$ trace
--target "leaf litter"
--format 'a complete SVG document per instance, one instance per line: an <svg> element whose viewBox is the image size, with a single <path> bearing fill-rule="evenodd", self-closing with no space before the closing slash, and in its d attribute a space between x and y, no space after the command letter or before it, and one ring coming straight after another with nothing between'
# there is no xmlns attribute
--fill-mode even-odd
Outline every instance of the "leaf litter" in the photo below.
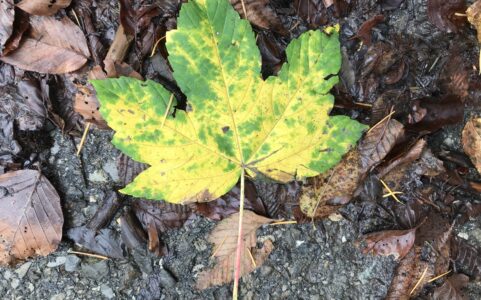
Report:
<svg viewBox="0 0 481 300"><path fill-rule="evenodd" d="M453 128L464 127L463 117L468 121L476 118L473 107L477 102L472 96L479 87L473 83L477 69L470 68L476 61L472 44L462 45L465 34L463 11L456 1L449 4L438 1L429 1L427 11L435 26L454 33L453 40L460 48L452 47L441 57L423 57L426 50L437 52L435 43L427 47L415 39L399 39L391 30L397 21L391 13L412 5L404 1L378 1L386 20L371 32L369 21L362 31L372 40L371 46L361 45L354 39L341 42L345 56L355 64L353 84L343 99L348 99L340 111L371 124L376 124L393 110L394 114L388 119L399 122L405 128L405 132L388 141L388 147L365 150L368 170L361 170L360 157L352 159L353 149L342 161L339 173L347 176L331 177L333 198L319 201L319 210L334 211L361 224L370 213L378 214L375 219L380 225L361 230L381 235L386 232L408 230L417 227L413 249L418 253L423 246L423 255L406 256L401 262L389 292L407 297L451 295L458 297L459 287L468 284L457 272L463 272L475 277L479 275L478 249L443 231L450 223L459 228L466 221L479 215L475 191L480 180L470 161L476 154L476 143L462 140L465 150L447 142L440 147L437 143ZM183 225L197 213L216 220L228 218L237 210L239 187L235 186L227 196L211 202L183 207L136 199L120 213L122 236L103 234L104 230L116 226L111 222L100 222L94 235L116 243L112 249L118 252L124 242L130 248L147 246L158 255L169 255L162 238L167 230ZM264 78L277 73L286 58L283 51L290 40L308 27L315 28L330 21L333 16L349 12L349 8L357 10L358 6L347 7L344 1L297 1L291 11L277 1L272 1L267 5L288 31L286 36L267 26L256 28L257 40L263 61L262 72ZM168 76L170 67L165 59L165 30L160 27L174 28L179 5L178 1L172 1L160 8L162 12L152 18L134 43L135 49L127 50L126 57L106 67L102 59L104 54L91 55L102 73L113 69L118 74L130 75L134 71L146 78L152 78L163 83ZM22 94L14 88L6 91L22 104L22 109L1 114L3 133L0 163L2 172L18 169L25 163L18 136L18 127L37 129L54 119L49 97L29 79L22 78ZM289 219L298 215L299 195L288 186L274 183L260 183L254 180L246 199L246 206L260 215ZM97 28L88 25L90 8L84 8L82 13L74 4L76 15L67 13L76 24L78 16L90 49L102 53L95 44L108 42L112 39L96 33ZM14 25L4 49L7 56L29 38L28 26ZM16 72L17 80L24 75L22 71L1 63L2 84L11 84ZM294 183L302 186L302 195L314 191L319 194L320 185L326 182L322 175L306 182ZM361 18L351 20L348 26L343 25L341 37L353 37L366 19L364 13ZM130 161L125 164L127 185L143 167ZM101 117L95 111L98 105L88 102L83 117L89 122ZM404 204L398 203L382 189L381 179L386 182ZM28 16L16 7L14 22L28 25ZM363 207L361 215L353 218L347 212L357 206ZM71 90L82 89L86 76L79 85L76 76L71 76L76 83ZM51 78L47 81L51 87L61 86L61 80ZM424 283L448 270L453 271L429 284ZM150 209L155 211L149 220L139 214ZM383 145L384 135L378 133L375 145ZM361 111L357 101L372 103L372 109L366 105ZM166 76L157 74L161 63L167 71ZM178 107L182 107L182 94L177 90ZM155 51L156 68L152 68L154 58L145 58ZM397 284L401 278L409 278L409 284ZM285 17L291 13L296 19L289 23ZM154 220L159 216L167 216L164 223ZM57 90L53 89L52 98L55 106ZM254 12L262 14L262 8L254 6ZM93 66L89 63L89 67L77 71L81 74ZM369 10L371 17L382 12ZM458 286L450 283L450 279L461 282ZM57 20L64 16L64 10L60 10ZM243 8L238 5L237 10L242 16ZM168 84L177 85L171 77ZM336 105L340 95L335 91ZM364 117L371 113L372 119ZM95 19L92 24L99 26Z"/></svg>

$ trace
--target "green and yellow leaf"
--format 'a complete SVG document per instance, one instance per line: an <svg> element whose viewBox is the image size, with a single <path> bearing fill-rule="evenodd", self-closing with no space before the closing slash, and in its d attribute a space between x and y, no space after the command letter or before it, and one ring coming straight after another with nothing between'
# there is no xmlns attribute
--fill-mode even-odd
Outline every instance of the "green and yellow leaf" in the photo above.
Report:
<svg viewBox="0 0 481 300"><path fill-rule="evenodd" d="M320 31L309 31L292 41L286 50L287 60L278 75L263 80L260 73L261 59L250 24L236 13L227 0L195 0L183 5L178 20L178 28L167 33L167 47L176 82L188 98L188 109L175 111L169 104L171 94L161 85L152 81L145 82L130 78L110 79L92 82L101 103L101 113L116 133L113 142L119 149L136 160L152 166L121 191L134 196L179 203L214 200L227 192L236 184L243 168L253 177L262 174L280 183L320 174L337 164L341 158L360 137L365 126L345 116L329 116L333 103L333 96L328 93L337 82L341 61L338 34L334 29L329 35Z"/></svg>

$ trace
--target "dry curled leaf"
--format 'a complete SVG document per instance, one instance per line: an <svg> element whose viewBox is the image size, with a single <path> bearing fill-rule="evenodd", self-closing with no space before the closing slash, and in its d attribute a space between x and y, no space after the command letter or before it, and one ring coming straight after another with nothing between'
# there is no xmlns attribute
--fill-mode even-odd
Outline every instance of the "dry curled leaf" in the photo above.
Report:
<svg viewBox="0 0 481 300"><path fill-rule="evenodd" d="M390 230L372 233L365 236L364 239L366 242L366 248L362 250L365 254L371 252L376 255L386 256L393 255L397 259L403 259L409 252L414 244L416 228L406 230Z"/></svg>
<svg viewBox="0 0 481 300"><path fill-rule="evenodd" d="M234 270L238 235L237 226L239 219L239 212L225 219L218 224L209 236L209 241L214 244L214 253L213 255L216 259L216 265L211 269L202 272L198 275L197 284L197 289L204 289L214 285L218 285L230 282L234 279ZM271 223L272 219L266 218L246 210L243 217L243 248L241 249L240 272L241 277L251 272L263 263L272 250L273 246L271 241L267 239L261 249L256 249L257 238L256 231L261 225Z"/></svg>
<svg viewBox="0 0 481 300"><path fill-rule="evenodd" d="M60 204L60 199L55 189L50 183L40 172L33 170L21 170L0 175L0 264L5 265L30 257L40 255L44 256L54 251L60 242L62 237L63 216Z"/></svg>
<svg viewBox="0 0 481 300"><path fill-rule="evenodd" d="M360 153L356 150L351 150L332 170L325 173L310 180L310 183L302 188L301 194L299 202L301 211L307 216L311 218L321 218L326 217L335 212L343 205L349 202L352 196L364 174L360 165Z"/></svg>
<svg viewBox="0 0 481 300"><path fill-rule="evenodd" d="M404 133L404 128L402 124L394 119L388 118L373 126L360 143L358 148L361 155L361 162L363 169L367 171L381 162L394 146L396 142Z"/></svg>
<svg viewBox="0 0 481 300"><path fill-rule="evenodd" d="M464 151L470 158L475 166L479 173L481 173L481 118L473 118L467 122L462 133L462 143Z"/></svg>
<svg viewBox="0 0 481 300"><path fill-rule="evenodd" d="M413 248L399 264L396 269L387 294L386 297L387 300L407 300L415 297L422 289L424 285L434 275L432 267L428 262L421 260L421 253L422 249L418 247ZM419 282L419 285L415 285Z"/></svg>
<svg viewBox="0 0 481 300"><path fill-rule="evenodd" d="M65 8L69 6L72 0L22 0L17 4L17 8L18 7L32 15L46 16L50 16L54 14L59 10Z"/></svg>
<svg viewBox="0 0 481 300"><path fill-rule="evenodd" d="M77 70L85 64L90 54L85 37L81 29L77 26L67 17L58 20L53 17L44 17L32 16L30 20L31 29L28 36L24 36L18 48L7 55L0 58L3 62L11 64L22 69L42 73L58 74L71 72Z"/></svg>

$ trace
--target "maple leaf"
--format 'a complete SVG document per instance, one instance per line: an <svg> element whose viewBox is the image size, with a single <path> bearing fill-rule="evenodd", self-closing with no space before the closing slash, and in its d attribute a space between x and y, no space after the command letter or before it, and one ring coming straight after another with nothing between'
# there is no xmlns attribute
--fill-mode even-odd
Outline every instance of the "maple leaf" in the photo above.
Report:
<svg viewBox="0 0 481 300"><path fill-rule="evenodd" d="M333 29L329 34L319 31L309 31L292 41L286 50L287 60L278 75L263 80L260 73L261 61L254 34L248 21L241 19L227 0L198 0L183 4L178 20L178 28L167 33L167 47L176 82L188 98L188 109L174 111L175 99L163 86L152 81L145 82L130 78L111 79L92 81L101 104L100 112L116 133L112 141L115 146L136 160L151 166L120 192L139 197L164 200L175 203L200 202L213 200L228 192L245 172L252 177L263 175L280 182L318 175L335 165L359 138L366 127L346 116L329 116L334 100L328 91L337 83L341 60L338 33Z"/></svg>

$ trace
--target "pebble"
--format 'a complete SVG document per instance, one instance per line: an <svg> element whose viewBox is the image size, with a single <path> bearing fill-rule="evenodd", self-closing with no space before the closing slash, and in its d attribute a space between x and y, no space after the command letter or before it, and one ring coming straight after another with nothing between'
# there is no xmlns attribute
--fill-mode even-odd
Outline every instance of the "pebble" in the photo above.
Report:
<svg viewBox="0 0 481 300"><path fill-rule="evenodd" d="M116 162L114 161L110 161L109 159L109 161L105 163L102 167L105 172L109 175L112 180L112 181L117 182L119 179L119 175Z"/></svg>
<svg viewBox="0 0 481 300"><path fill-rule="evenodd" d="M104 183L108 181L108 179L106 176L105 172L102 170L96 170L88 175L89 182L90 181L96 183Z"/></svg>
<svg viewBox="0 0 481 300"><path fill-rule="evenodd" d="M61 293L57 294L51 297L50 300L64 300L65 298L65 294Z"/></svg>
<svg viewBox="0 0 481 300"><path fill-rule="evenodd" d="M107 298L109 299L113 299L115 296L115 295L112 289L108 286L104 284L102 284L100 288L101 293Z"/></svg>
<svg viewBox="0 0 481 300"><path fill-rule="evenodd" d="M31 266L32 262L26 262L16 269L15 272L21 280L25 275L26 275Z"/></svg>
<svg viewBox="0 0 481 300"><path fill-rule="evenodd" d="M83 276L98 280L104 277L108 274L109 270L108 266L107 261L102 261L92 264L82 264L81 267L81 272Z"/></svg>
<svg viewBox="0 0 481 300"><path fill-rule="evenodd" d="M158 274L159 281L162 286L166 288L170 288L174 286L176 283L176 281L170 273L164 269L161 269Z"/></svg>
<svg viewBox="0 0 481 300"><path fill-rule="evenodd" d="M10 284L13 289L16 289L20 284L20 280L16 278L12 279L12 280Z"/></svg>
<svg viewBox="0 0 481 300"><path fill-rule="evenodd" d="M53 268L63 265L66 261L66 257L60 256L62 257L56 257L56 259L54 262L50 262L46 265L48 266L46 267Z"/></svg>
<svg viewBox="0 0 481 300"><path fill-rule="evenodd" d="M65 265L64 263L65 271L69 272L73 272L77 270L79 265L81 261L81 259L75 255L68 255L66 258Z"/></svg>

